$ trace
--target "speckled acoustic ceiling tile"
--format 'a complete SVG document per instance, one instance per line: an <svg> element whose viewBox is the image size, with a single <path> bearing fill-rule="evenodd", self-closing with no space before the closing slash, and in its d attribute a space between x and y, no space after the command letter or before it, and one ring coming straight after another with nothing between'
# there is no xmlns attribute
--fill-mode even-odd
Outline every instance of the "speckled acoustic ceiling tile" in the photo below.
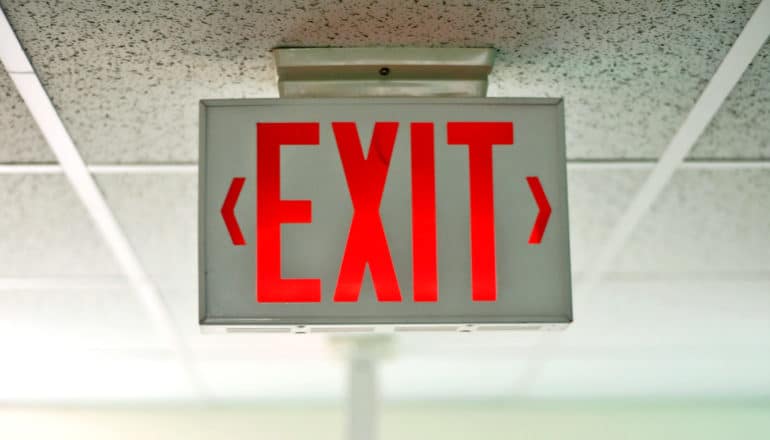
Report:
<svg viewBox="0 0 770 440"><path fill-rule="evenodd" d="M0 163L51 162L55 159L40 131L22 99L19 95L10 77L4 69L0 68Z"/></svg>
<svg viewBox="0 0 770 440"><path fill-rule="evenodd" d="M769 277L770 270L770 173L762 169L726 170L691 170L679 170L664 192L638 226L628 243L611 268L612 272L627 273L676 274L695 278L727 276Z"/></svg>
<svg viewBox="0 0 770 440"><path fill-rule="evenodd" d="M24 47L82 153L88 162L196 161L198 99L278 96L270 48L281 46L493 46L501 50L489 84L491 96L564 96L566 100L568 155L574 158L656 157L666 145L755 8L757 1L727 0L706 5L700 2L557 1L528 0L519 2L431 1L273 1L254 3L242 0L174 2L139 1L135 2L73 0L66 2L0 0Z"/></svg>
<svg viewBox="0 0 770 440"><path fill-rule="evenodd" d="M568 170L568 181L571 265L572 271L577 276L587 269L589 263L597 254L606 241L609 233L624 212L636 192L648 174L648 170Z"/></svg>
<svg viewBox="0 0 770 440"><path fill-rule="evenodd" d="M710 124L694 147L691 156L697 158L770 159L770 41L768 41L757 55Z"/></svg>
<svg viewBox="0 0 770 440"><path fill-rule="evenodd" d="M118 221L125 232L144 267L155 282L162 287L182 287L185 294L197 289L197 265L198 259L197 222L198 218L197 193L197 176L185 174L175 175L127 175L103 175L97 177L97 181Z"/></svg>
<svg viewBox="0 0 770 440"><path fill-rule="evenodd" d="M0 277L55 277L120 276L121 273L98 231L66 179L63 175L0 175L0 206L2 210L0 217Z"/></svg>

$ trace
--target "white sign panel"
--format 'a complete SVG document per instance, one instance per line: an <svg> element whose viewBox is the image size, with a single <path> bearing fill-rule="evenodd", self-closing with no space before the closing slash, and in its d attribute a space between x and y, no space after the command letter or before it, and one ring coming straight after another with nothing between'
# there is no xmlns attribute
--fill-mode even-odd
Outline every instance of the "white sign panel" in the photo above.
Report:
<svg viewBox="0 0 770 440"><path fill-rule="evenodd" d="M275 99L202 101L200 127L200 319L202 325L251 326L565 323L572 320L563 106L559 99L474 99L382 98L378 99Z"/></svg>

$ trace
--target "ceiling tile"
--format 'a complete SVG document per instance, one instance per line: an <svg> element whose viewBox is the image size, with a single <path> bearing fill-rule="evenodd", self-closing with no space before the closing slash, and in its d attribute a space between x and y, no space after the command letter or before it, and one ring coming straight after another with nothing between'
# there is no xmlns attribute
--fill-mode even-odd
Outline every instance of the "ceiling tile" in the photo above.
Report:
<svg viewBox="0 0 770 440"><path fill-rule="evenodd" d="M27 109L26 105L18 93L10 77L4 69L0 69L0 163L37 162L49 162L55 160L34 120Z"/></svg>
<svg viewBox="0 0 770 440"><path fill-rule="evenodd" d="M666 145L752 13L757 1L725 1L708 5L694 1L671 3L606 0L598 2L559 2L546 5L537 0L491 3L465 1L389 3L321 1L309 5L278 1L260 3L196 1L182 7L166 2L127 3L115 1L98 4L82 0L55 6L46 1L20 2L0 1L78 147L89 162L195 161L197 154L198 99L276 96L274 69L269 49L278 46L493 46L501 50L490 80L490 95L565 96L566 102L568 153L569 157L656 157Z"/></svg>
<svg viewBox="0 0 770 440"><path fill-rule="evenodd" d="M575 298L575 320L566 330L548 335L556 338L532 351L531 359L540 359L542 369L530 389L533 396L566 398L633 397L753 396L770 394L770 379L766 372L770 365L770 340L757 336L770 333L767 313L770 308L770 281L703 280L606 281L592 291L577 291Z"/></svg>
<svg viewBox="0 0 770 440"><path fill-rule="evenodd" d="M770 274L770 217L767 210L770 202L770 172L760 169L729 169L703 170L685 169L678 172L635 230L626 246L610 268L613 272L672 274L714 277L756 273Z"/></svg>
<svg viewBox="0 0 770 440"><path fill-rule="evenodd" d="M198 305L197 176L188 174L117 174L97 176L97 181L117 219L126 234L142 265L171 309L172 317L187 336L191 344L206 347L223 343L227 346L239 346L243 342L255 339L236 335L227 335L223 338L212 335L201 336L198 327Z"/></svg>
<svg viewBox="0 0 770 440"><path fill-rule="evenodd" d="M117 219L127 235L142 264L157 284L190 287L197 286L197 263L198 259L197 224L198 211L197 202L197 176L193 174L117 174L96 176L97 181Z"/></svg>
<svg viewBox="0 0 770 440"><path fill-rule="evenodd" d="M754 59L721 108L694 147L691 156L698 158L770 159L770 41L768 41Z"/></svg>
<svg viewBox="0 0 770 440"><path fill-rule="evenodd" d="M100 288L25 290L0 290L0 343L6 351L16 353L20 356L48 356L53 357L69 350L76 351L107 354L123 349L139 349L144 350L159 347L152 324L136 300L132 291L127 287L106 289Z"/></svg>
<svg viewBox="0 0 770 440"><path fill-rule="evenodd" d="M668 281L664 282L606 282L590 298L577 294L575 320L566 330L544 333L532 332L538 339L538 345L520 346L505 342L505 338L515 339L527 332L454 334L434 335L432 343L425 343L423 352L402 349L405 334L397 334L396 356L384 362L382 368L383 397L392 399L513 398L522 395L555 398L640 397L656 396L677 397L734 395L747 396L770 393L770 380L765 372L770 364L770 341L756 336L770 333L770 322L766 318L770 305L770 282L705 281L701 282ZM472 337L473 347L463 342L464 337ZM534 365L539 373L530 370ZM446 348L442 353L437 347Z"/></svg>
<svg viewBox="0 0 770 440"><path fill-rule="evenodd" d="M754 336L770 332L770 321L766 318L770 305L770 280L716 280L705 278L698 279L605 281L591 291L576 291L574 298L575 320L560 336L559 345L553 356L568 359L597 358L625 360L723 358L745 358L760 357L770 360L770 340Z"/></svg>
<svg viewBox="0 0 770 440"><path fill-rule="evenodd" d="M626 209L635 193L641 186L648 173L647 170L568 169L568 182L570 229L570 244L572 272L577 275L586 269L589 261L594 258L607 238L609 233Z"/></svg>
<svg viewBox="0 0 770 440"><path fill-rule="evenodd" d="M568 158L655 158L662 152L724 57L758 2L721 2L706 6L701 2L660 3L599 1L595 2L564 2L555 10L550 7L507 7L497 15L506 21L503 29L497 29L492 40L501 51L490 79L490 96L564 96L567 134Z"/></svg>
<svg viewBox="0 0 770 440"><path fill-rule="evenodd" d="M120 274L109 251L82 204L63 175L11 175L0 175L0 204L2 211L0 222L0 277L47 277L112 276Z"/></svg>

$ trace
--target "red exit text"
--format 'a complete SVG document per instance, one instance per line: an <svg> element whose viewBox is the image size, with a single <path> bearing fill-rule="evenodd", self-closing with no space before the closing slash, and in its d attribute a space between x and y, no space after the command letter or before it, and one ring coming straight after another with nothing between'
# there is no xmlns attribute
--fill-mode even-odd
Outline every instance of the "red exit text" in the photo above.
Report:
<svg viewBox="0 0 770 440"><path fill-rule="evenodd" d="M333 122L331 124L353 207L353 213L333 298L334 302L357 302L365 269L368 264L378 302L401 302L402 296L379 211L399 124L395 122L376 122L368 153L364 155L356 124L352 122ZM310 200L284 200L280 198L280 149L282 145L319 146L320 123L315 122L257 123L257 140L256 301L266 303L321 302L321 280L316 278L286 279L281 277L281 225L287 223L312 223L312 205ZM473 301L495 301L497 297L493 173L493 147L510 148L514 142L513 122L447 122L447 145L467 148L469 168L471 295ZM412 122L410 126L413 299L417 302L437 302L438 296L434 122ZM245 181L244 177L234 177L221 211L234 246L247 244L233 213ZM540 244L551 210L538 176L529 176L527 182L539 209L529 240L530 244Z"/></svg>

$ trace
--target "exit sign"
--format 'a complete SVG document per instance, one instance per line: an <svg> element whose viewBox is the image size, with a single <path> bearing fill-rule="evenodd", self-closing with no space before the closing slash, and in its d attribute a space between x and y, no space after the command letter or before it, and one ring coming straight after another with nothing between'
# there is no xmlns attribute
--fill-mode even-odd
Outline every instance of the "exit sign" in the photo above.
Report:
<svg viewBox="0 0 770 440"><path fill-rule="evenodd" d="M560 99L425 98L380 98L376 99L277 99L201 101L200 127L200 256L200 323L205 325L244 326L291 326L483 324L546 324L572 321L563 107Z"/></svg>

